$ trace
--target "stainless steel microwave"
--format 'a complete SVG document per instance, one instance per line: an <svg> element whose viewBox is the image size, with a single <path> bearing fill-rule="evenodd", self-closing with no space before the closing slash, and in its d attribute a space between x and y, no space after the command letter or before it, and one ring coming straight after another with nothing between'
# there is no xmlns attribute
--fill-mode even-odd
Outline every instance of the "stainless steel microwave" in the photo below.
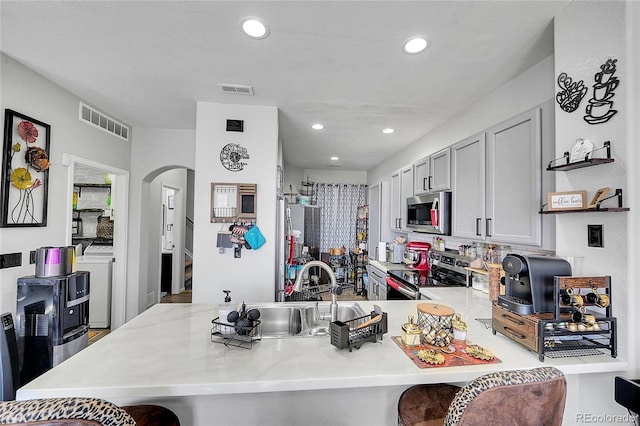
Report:
<svg viewBox="0 0 640 426"><path fill-rule="evenodd" d="M407 228L416 232L444 235L450 235L451 223L451 192L438 192L419 196L407 198Z"/></svg>

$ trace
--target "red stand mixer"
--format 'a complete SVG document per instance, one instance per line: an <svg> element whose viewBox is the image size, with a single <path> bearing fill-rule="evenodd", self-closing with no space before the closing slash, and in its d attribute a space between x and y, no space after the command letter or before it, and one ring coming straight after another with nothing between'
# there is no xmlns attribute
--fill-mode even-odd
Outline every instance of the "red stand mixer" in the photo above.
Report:
<svg viewBox="0 0 640 426"><path fill-rule="evenodd" d="M428 253L431 248L431 243L415 241L407 243L404 255L404 263L411 268L419 271L424 278L428 274L430 269L429 264L429 258Z"/></svg>

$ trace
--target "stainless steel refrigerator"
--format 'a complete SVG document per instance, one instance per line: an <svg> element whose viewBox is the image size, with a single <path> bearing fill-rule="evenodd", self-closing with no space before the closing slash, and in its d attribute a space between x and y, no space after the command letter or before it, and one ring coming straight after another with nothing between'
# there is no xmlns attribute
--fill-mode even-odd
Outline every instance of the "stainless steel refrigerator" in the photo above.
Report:
<svg viewBox="0 0 640 426"><path fill-rule="evenodd" d="M286 268L287 263L291 254L290 245L290 239L292 230L297 230L301 232L301 237L302 245L310 248L310 252L315 250L319 253L321 229L320 219L321 208L317 206L304 205L300 204L291 204L285 199L278 200L277 224L276 235L278 234L277 253L275 301L285 301L284 291L287 279ZM293 255L296 256L295 249Z"/></svg>
<svg viewBox="0 0 640 426"><path fill-rule="evenodd" d="M299 230L303 233L301 238L303 245L310 248L314 247L319 250L321 242L320 240L321 226L320 222L321 218L320 216L321 208L316 206L297 204L290 204L289 206L291 213L291 225L293 230Z"/></svg>

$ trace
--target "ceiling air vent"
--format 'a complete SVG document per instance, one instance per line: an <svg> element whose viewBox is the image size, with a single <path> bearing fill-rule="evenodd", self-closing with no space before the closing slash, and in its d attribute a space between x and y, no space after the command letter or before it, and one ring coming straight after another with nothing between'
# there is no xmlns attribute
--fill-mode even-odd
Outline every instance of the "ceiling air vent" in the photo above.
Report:
<svg viewBox="0 0 640 426"><path fill-rule="evenodd" d="M253 88L252 86L241 85L227 84L219 84L220 88L221 88L222 92L232 94L254 95Z"/></svg>
<svg viewBox="0 0 640 426"><path fill-rule="evenodd" d="M81 102L79 103L79 119L84 122L129 142L129 127Z"/></svg>

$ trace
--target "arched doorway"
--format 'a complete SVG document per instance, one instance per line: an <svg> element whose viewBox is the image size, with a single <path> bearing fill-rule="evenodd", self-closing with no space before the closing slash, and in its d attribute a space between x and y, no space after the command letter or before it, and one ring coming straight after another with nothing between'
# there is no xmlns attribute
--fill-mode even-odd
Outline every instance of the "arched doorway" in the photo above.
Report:
<svg viewBox="0 0 640 426"><path fill-rule="evenodd" d="M193 243L188 229L192 229L193 207L193 171L183 167L163 167L148 174L143 180L142 192L141 215L144 219L141 228L141 249L146 246L146 266L142 261L139 266L146 269L146 280L140 280L147 285L140 293L144 296L145 309L160 301L164 294L177 294L185 290L185 259L191 258ZM163 279L167 279L165 268L169 270L169 287L163 288Z"/></svg>

